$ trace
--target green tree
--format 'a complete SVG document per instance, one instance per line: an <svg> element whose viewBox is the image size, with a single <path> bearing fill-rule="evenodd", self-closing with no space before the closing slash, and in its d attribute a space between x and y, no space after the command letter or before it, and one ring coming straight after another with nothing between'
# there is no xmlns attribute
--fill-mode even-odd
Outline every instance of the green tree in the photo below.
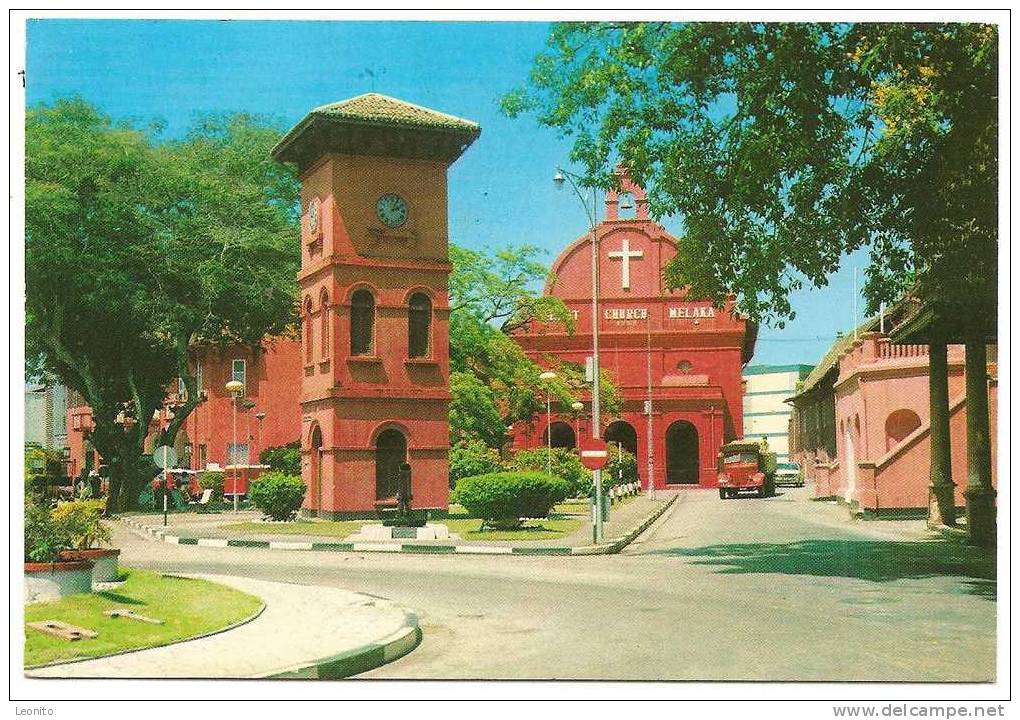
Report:
<svg viewBox="0 0 1020 720"><path fill-rule="evenodd" d="M478 438L491 447L501 446L506 438L506 426L510 423L530 419L545 409L545 394L547 386L558 411L568 409L585 387L582 369L547 356L544 367L528 358L510 335L534 321L560 325L572 333L574 329L573 316L560 298L541 295L540 285L550 279L548 269L535 259L539 250L531 246L510 247L495 253L480 253L450 244L450 254L453 270L450 279L450 306L451 403L450 418L451 443ZM618 392L604 372L602 387L605 406L614 411L619 405ZM559 376L547 385L539 376L548 366Z"/></svg>
<svg viewBox="0 0 1020 720"><path fill-rule="evenodd" d="M697 23L566 23L553 26L546 51L536 57L528 84L503 97L503 108L511 116L534 111L539 122L573 138L571 160L581 165L587 185L609 187L616 182L614 171L620 162L648 191L652 216L680 216L684 227L678 256L664 270L670 285L719 302L736 295L739 310L756 320L781 326L792 314L788 293L806 284L822 287L844 254L866 247L871 256L865 291L872 309L913 286L921 296L994 319L997 228L997 28L979 24Z"/></svg>
<svg viewBox="0 0 1020 720"><path fill-rule="evenodd" d="M283 333L295 317L295 274L298 266L297 183L287 171L264 160L280 132L250 117L202 120L184 140L157 143L158 127L143 129L114 122L83 100L63 100L31 107L26 116L26 340L28 361L80 393L93 410L94 426L88 439L111 468L111 511L134 504L150 463L142 459L151 416L163 403L173 378L182 377L189 397L158 441L170 443L199 399L188 352L195 342L258 344L264 336Z"/></svg>

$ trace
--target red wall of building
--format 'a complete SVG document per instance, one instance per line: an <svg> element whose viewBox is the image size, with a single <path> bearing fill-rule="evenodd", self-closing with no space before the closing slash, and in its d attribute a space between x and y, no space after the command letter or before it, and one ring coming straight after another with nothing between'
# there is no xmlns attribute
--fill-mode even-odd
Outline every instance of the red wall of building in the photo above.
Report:
<svg viewBox="0 0 1020 720"><path fill-rule="evenodd" d="M597 227L599 250L599 313L600 363L623 395L623 408L617 417L602 413L602 433L615 420L624 420L635 429L641 478L646 485L647 416L643 407L649 396L648 376L651 371L652 425L655 487L670 486L666 456L684 449L667 445L667 430L674 422L687 421L697 429L698 469L696 486L716 487L716 457L720 444L743 434L741 367L750 357L754 339L745 322L725 308L713 308L710 302L688 298L684 290L672 291L665 286L661 268L676 255L676 240L648 218L646 201L641 189L624 180L623 189L633 194L636 205L635 218L620 219L617 193L607 194L606 220ZM553 278L544 291L562 299L575 316L575 334L567 334L564 328L536 323L514 337L528 355L540 364L549 365L548 357L583 365L592 352L591 241L587 234L567 247L553 264ZM546 419L544 414L527 423L519 423L514 430L514 447L539 447L545 442ZM572 422L568 413L554 411L553 421ZM590 399L585 396L585 414L590 413Z"/></svg>

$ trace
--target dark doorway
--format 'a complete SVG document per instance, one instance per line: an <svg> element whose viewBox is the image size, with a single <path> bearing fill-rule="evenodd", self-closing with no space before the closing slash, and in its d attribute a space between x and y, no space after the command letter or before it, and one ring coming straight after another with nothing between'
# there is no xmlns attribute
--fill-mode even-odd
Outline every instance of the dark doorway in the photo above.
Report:
<svg viewBox="0 0 1020 720"><path fill-rule="evenodd" d="M562 448L573 449L576 445L576 439L574 431L569 424L561 421L555 421L550 425L551 433L551 446L554 448ZM543 444L548 444L548 436L543 432Z"/></svg>
<svg viewBox="0 0 1020 720"><path fill-rule="evenodd" d="M376 467L376 499L381 499L395 497L397 493L399 467L406 461L407 448L405 436L399 431L392 428L381 432L376 441L375 459Z"/></svg>
<svg viewBox="0 0 1020 720"><path fill-rule="evenodd" d="M310 485L306 502L309 509L316 510L321 508L322 453L322 435L320 427L316 425L312 432L311 438L310 475Z"/></svg>
<svg viewBox="0 0 1020 720"><path fill-rule="evenodd" d="M698 436L697 430L693 424L686 421L680 420L671 424L666 431L666 484L699 484L699 459Z"/></svg>
<svg viewBox="0 0 1020 720"><path fill-rule="evenodd" d="M610 423L606 431L605 436L606 443L619 443L625 450L633 455L637 456L637 438L635 429L631 424L625 421L620 420Z"/></svg>

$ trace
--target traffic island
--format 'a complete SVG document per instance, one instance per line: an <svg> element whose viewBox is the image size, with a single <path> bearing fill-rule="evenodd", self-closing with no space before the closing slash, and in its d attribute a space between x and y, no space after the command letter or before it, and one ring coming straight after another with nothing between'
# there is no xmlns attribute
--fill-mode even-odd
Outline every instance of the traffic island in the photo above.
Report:
<svg viewBox="0 0 1020 720"><path fill-rule="evenodd" d="M245 522L239 531L232 531L203 522L195 526L181 525L171 528L144 522L141 516L121 516L121 522L168 544L208 547L254 548L293 551L373 552L458 555L539 555L576 556L618 553L642 533L674 503L679 493L661 491L658 500L649 500L643 496L632 498L610 513L610 521L604 525L606 537L602 543L593 544L590 517L584 516L571 520L570 533L559 543L537 543L512 539L508 540L473 541L465 539L455 541L400 541L385 542L355 541L348 538L361 526L354 524L344 528L335 527L339 523L305 522L308 534L283 533L282 524L265 524L274 527L271 533L259 533L259 523ZM314 534L320 525L328 531L322 535ZM276 540L280 534L287 534L288 540Z"/></svg>

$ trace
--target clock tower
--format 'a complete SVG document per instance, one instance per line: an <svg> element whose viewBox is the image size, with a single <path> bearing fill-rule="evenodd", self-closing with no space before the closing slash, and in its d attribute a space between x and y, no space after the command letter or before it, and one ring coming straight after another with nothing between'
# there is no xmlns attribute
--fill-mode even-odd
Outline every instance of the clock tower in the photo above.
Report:
<svg viewBox="0 0 1020 720"><path fill-rule="evenodd" d="M373 513L376 503L395 496L399 466L410 464L414 508L448 507L448 292L447 169L481 133L478 124L372 92L313 110L273 148L273 159L297 166L301 183L301 269L299 273L302 337L302 473L307 489L303 510L306 515L334 518L353 517Z"/></svg>

